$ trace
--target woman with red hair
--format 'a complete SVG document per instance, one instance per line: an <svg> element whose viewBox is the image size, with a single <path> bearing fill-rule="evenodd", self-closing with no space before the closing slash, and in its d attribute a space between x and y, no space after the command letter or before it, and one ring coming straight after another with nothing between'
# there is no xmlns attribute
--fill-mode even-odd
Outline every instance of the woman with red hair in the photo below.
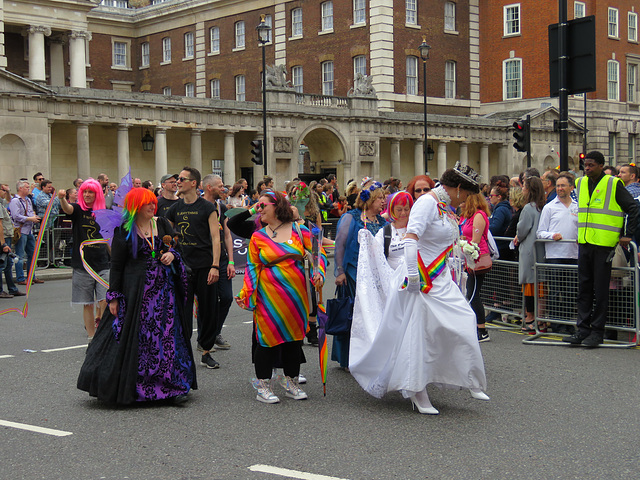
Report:
<svg viewBox="0 0 640 480"><path fill-rule="evenodd" d="M429 176L425 175L419 175L412 178L409 182L407 186L406 191L412 196L414 200L427 193L435 187L435 183Z"/></svg>

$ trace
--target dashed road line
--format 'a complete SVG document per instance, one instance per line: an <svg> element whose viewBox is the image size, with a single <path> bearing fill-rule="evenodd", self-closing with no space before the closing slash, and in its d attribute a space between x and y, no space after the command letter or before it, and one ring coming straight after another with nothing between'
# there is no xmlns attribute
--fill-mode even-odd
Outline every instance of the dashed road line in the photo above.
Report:
<svg viewBox="0 0 640 480"><path fill-rule="evenodd" d="M348 480L348 479L305 472L287 469L266 465L257 464L247 468L252 471L266 473L276 475L283 477L304 480Z"/></svg>
<svg viewBox="0 0 640 480"><path fill-rule="evenodd" d="M49 435L61 437L66 436L72 435L74 433L65 431L36 426L8 421L0 420L0 426L2 426L24 430Z"/></svg>

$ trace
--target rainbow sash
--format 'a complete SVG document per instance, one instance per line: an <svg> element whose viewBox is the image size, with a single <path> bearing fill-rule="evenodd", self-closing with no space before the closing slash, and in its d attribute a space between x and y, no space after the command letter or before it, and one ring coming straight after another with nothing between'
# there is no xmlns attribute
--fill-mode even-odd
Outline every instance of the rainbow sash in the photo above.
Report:
<svg viewBox="0 0 640 480"><path fill-rule="evenodd" d="M446 267L446 259L452 251L454 245L450 245L426 267L418 251L418 267L421 287L420 291L425 294L429 292L433 285L433 280L439 276L443 272ZM400 288L402 290L406 289L408 285L408 279L406 276Z"/></svg>

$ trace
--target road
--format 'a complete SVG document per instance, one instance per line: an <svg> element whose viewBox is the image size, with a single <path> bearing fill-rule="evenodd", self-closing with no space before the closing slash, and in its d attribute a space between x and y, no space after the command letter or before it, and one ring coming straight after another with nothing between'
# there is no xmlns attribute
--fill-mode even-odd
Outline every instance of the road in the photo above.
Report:
<svg viewBox="0 0 640 480"><path fill-rule="evenodd" d="M0 378L2 389L0 400L0 479L205 479L278 480L283 478L368 480L373 479L532 479L635 478L640 464L638 445L640 426L640 352L636 349L594 349L523 345L520 333L492 329L490 342L483 345L491 402L474 401L467 392L430 390L432 401L441 412L439 416L419 415L400 394L391 394L380 401L366 394L350 375L330 364L326 398L322 394L315 347L305 346L307 361L303 368L309 400L299 402L285 398L277 405L258 404L249 380L254 374L250 360L251 314L233 306L223 332L233 348L213 355L221 364L219 371L198 367L199 390L192 393L190 401L183 406L151 405L123 408L107 407L74 387L84 355L86 338L82 325L80 308L70 308L70 280L59 280L33 286L28 318L11 313L0 317ZM31 431L8 426L7 421L55 431ZM0 307L21 306L20 299L1 300ZM240 279L235 279L234 292L240 288ZM333 292L328 284L324 294Z"/></svg>

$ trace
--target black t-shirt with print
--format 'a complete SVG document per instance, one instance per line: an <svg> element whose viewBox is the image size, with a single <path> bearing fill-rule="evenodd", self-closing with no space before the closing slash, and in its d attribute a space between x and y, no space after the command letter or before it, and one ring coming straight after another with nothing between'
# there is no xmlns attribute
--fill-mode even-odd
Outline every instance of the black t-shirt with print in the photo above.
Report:
<svg viewBox="0 0 640 480"><path fill-rule="evenodd" d="M85 211L76 203L72 203L73 213L67 216L72 222L73 247L72 252L71 266L74 268L84 268L82 262L80 255L80 245L82 241L99 239L103 238L100 232L100 227L94 217L91 209ZM84 256L86 261L92 269L98 272L109 268L109 256L106 244L84 245Z"/></svg>
<svg viewBox="0 0 640 480"><path fill-rule="evenodd" d="M208 219L213 212L217 212L216 206L199 196L194 203L186 204L182 198L172 204L165 217L173 223L174 229L178 232L180 245L185 263L192 269L209 268L213 262L211 237L209 229Z"/></svg>
<svg viewBox="0 0 640 480"><path fill-rule="evenodd" d="M157 216L162 217L166 217L166 215L168 211L173 204L178 201L178 199L172 200L164 198L166 197L160 196L158 199Z"/></svg>

